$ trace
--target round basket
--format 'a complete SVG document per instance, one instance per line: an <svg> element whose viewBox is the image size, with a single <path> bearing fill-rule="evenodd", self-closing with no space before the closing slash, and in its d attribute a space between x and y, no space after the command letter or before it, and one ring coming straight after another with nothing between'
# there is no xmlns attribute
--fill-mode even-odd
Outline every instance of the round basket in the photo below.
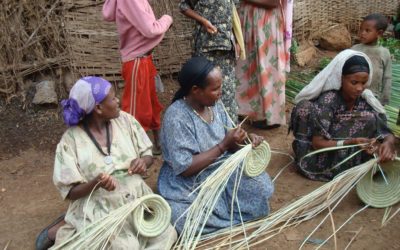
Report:
<svg viewBox="0 0 400 250"><path fill-rule="evenodd" d="M395 204L400 201L400 163L397 161L392 161L380 165L384 172L386 179L388 183L386 183L379 169L373 169L364 176L358 183L356 188L358 196L364 203L373 207L379 208L383 208L391 206Z"/></svg>
<svg viewBox="0 0 400 250"><path fill-rule="evenodd" d="M170 223L171 217L171 209L169 205L161 196L155 194L152 194L141 197L141 201L137 208L133 212L133 225L135 229L141 235L145 237L156 237L163 233L166 230Z"/></svg>
<svg viewBox="0 0 400 250"><path fill-rule="evenodd" d="M270 161L271 157L271 152L269 144L265 141L263 141L260 145L255 148L254 148L249 152L244 161L244 170L243 170L245 175L251 177L259 176L260 174L264 172Z"/></svg>

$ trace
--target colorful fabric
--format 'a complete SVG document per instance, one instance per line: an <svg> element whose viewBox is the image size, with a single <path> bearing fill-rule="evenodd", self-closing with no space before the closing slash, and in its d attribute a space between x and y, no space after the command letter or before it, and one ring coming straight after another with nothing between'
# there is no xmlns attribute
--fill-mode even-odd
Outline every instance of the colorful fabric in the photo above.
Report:
<svg viewBox="0 0 400 250"><path fill-rule="evenodd" d="M117 0L106 0L103 6L102 14L105 20L111 22L116 22L117 28L119 35L121 57L123 62L126 62L132 60L138 56L146 54L159 44L172 23L172 17L168 15L164 15L159 19L156 18L150 5L147 0L125 0L121 1Z"/></svg>
<svg viewBox="0 0 400 250"><path fill-rule="evenodd" d="M369 58L373 66L372 69L372 80L370 88L374 94L380 101L384 105L388 104L390 100L392 80L392 62L390 53L388 49L378 45L370 46L372 45L356 44L351 49L365 53Z"/></svg>
<svg viewBox="0 0 400 250"><path fill-rule="evenodd" d="M236 67L236 74L238 81L236 97L239 108L239 115L249 116L253 120L266 120L266 125L285 124L286 120L285 115L285 93L286 71L289 70L289 61L290 57L289 50L291 34L291 24L288 23L291 19L287 13L291 14L292 1L287 1L283 8L278 8L268 9L260 8L244 2L240 5L239 12L243 30L247 56L246 60L239 60Z"/></svg>
<svg viewBox="0 0 400 250"><path fill-rule="evenodd" d="M68 126L72 126L76 125L83 119L85 115L90 114L93 110L96 104L98 104L102 102L108 94L111 88L111 83L104 79L99 77L88 76L80 79L76 82L70 91L69 98L61 102L63 109L63 115L64 121Z"/></svg>
<svg viewBox="0 0 400 250"><path fill-rule="evenodd" d="M111 211L141 196L152 193L151 189L146 185L140 175L126 175L132 159L145 156L151 156L151 143L145 132L137 121L130 115L121 111L119 117L111 120L112 135L111 156L113 160L112 166L105 164L104 158L83 129L79 126L69 128L65 133L57 146L53 177L53 182L65 200L71 188L76 184L88 182L101 173L107 173L112 175L118 183L115 190L110 192L100 188L94 191L87 205L88 196L71 202L65 217L66 224L58 230L56 238L56 246L73 236L76 232L80 232L84 227L106 215ZM132 225L132 217L128 217L127 221L121 229L120 233L111 240L109 247L113 249L169 249L176 238L176 231L171 227L157 238L150 239L139 236ZM83 219L86 213L86 220Z"/></svg>
<svg viewBox="0 0 400 250"><path fill-rule="evenodd" d="M385 136L391 133L386 124L386 116L376 111L363 97L359 97L356 101L352 111L348 110L346 103L339 90L331 90L321 94L321 95L312 101L304 100L299 102L292 111L290 124L290 128L293 132L295 138L292 145L296 160L298 170L307 177L314 180L328 181L338 174L352 167L361 164L372 157L364 152L355 156L350 160L338 167L331 168L360 149L356 147L323 153L318 154L304 159L301 166L298 165L301 158L314 150L312 146L312 136L321 136L328 140L346 140L352 138L362 137L367 138L375 138L381 135Z"/></svg>
<svg viewBox="0 0 400 250"><path fill-rule="evenodd" d="M156 130L160 129L161 123L161 112L163 108L158 99L155 87L155 78L157 74L157 71L154 65L151 55L145 57L137 58L123 64L122 73L125 83L124 89L121 102L121 106L122 110L129 113L135 117L146 131L151 130Z"/></svg>
<svg viewBox="0 0 400 250"><path fill-rule="evenodd" d="M212 108L214 120L210 123L206 123L195 114L190 106L188 106L184 100L181 99L174 102L167 110L165 114L161 131L161 145L163 153L164 162L161 168L158 180L158 191L170 204L172 211L172 221L179 234L182 231L186 216L180 218L196 198L196 194L188 195L196 188L211 174L221 165L220 161L230 156L227 153L219 158L212 164L195 176L185 177L181 175L192 163L192 156L206 151L222 141L231 125L224 111L221 103L219 102ZM243 177L240 183L238 194L242 218L246 221L265 216L269 213L269 209L268 200L274 191L274 187L267 173L264 173L255 178ZM203 233L209 233L220 229L229 227L231 224L231 209L232 193L234 185L235 173L228 182L227 186L216 203L215 208L205 226ZM236 205L233 212L233 224L237 224L241 222L239 212Z"/></svg>
<svg viewBox="0 0 400 250"><path fill-rule="evenodd" d="M354 56L360 56L364 57L367 61L371 70L372 66L370 59L364 53L353 50L348 49L341 52L316 76L313 79L313 80L298 93L295 98L295 102L298 103L303 100L311 100L318 97L322 93L329 90L339 90L342 85L342 71L344 65L348 59ZM376 111L384 114L385 110L379 101L373 94L371 90L365 89L362 94L362 96L374 109ZM365 86L370 86L372 78L372 74L369 74L369 79Z"/></svg>

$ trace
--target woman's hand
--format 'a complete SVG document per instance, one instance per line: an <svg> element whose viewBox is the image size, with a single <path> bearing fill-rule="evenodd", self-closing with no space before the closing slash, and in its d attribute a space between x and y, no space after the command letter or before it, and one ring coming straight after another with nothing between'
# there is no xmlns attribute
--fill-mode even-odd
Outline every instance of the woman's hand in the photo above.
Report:
<svg viewBox="0 0 400 250"><path fill-rule="evenodd" d="M96 182L99 183L100 183L99 186L108 191L113 191L116 187L116 182L113 177L107 174L103 173L100 173L96 178Z"/></svg>
<svg viewBox="0 0 400 250"><path fill-rule="evenodd" d="M141 158L137 158L137 159L132 160L130 166L128 170L128 174L130 175L137 174L142 175L146 175L147 171L147 166L145 160Z"/></svg>
<svg viewBox="0 0 400 250"><path fill-rule="evenodd" d="M203 26L206 31L211 34L215 34L219 31L217 29L214 25L213 26L211 22L206 19L204 19L204 21L202 23Z"/></svg>
<svg viewBox="0 0 400 250"><path fill-rule="evenodd" d="M382 162L394 160L394 159L396 156L395 148L394 143L394 137L392 136L387 136L384 141L384 142L380 144L378 149L377 152L380 158L380 162Z"/></svg>
<svg viewBox="0 0 400 250"><path fill-rule="evenodd" d="M220 144L224 151L228 150L229 151L235 150L237 148L238 144L243 143L246 137L246 131L239 127L237 128L236 128L229 130L225 137Z"/></svg>
<svg viewBox="0 0 400 250"><path fill-rule="evenodd" d="M259 136L253 133L251 133L250 132L249 137L252 143L253 147L256 147L260 145L260 143L265 139L261 136Z"/></svg>

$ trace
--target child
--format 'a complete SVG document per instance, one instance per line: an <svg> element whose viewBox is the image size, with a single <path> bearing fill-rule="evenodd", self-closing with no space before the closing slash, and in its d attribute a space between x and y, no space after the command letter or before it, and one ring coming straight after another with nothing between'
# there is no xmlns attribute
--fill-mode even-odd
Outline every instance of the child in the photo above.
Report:
<svg viewBox="0 0 400 250"><path fill-rule="evenodd" d="M155 79L157 72L152 60L152 51L161 41L172 23L172 17L168 15L163 15L160 19L156 19L151 7L147 0L131 0L127 1L117 0L106 0L103 6L103 16L106 21L116 22L120 40L120 51L123 63L122 70L122 75L125 81L125 86L121 102L122 109L135 117L146 131L152 130L154 139L154 154L160 154L160 148L158 138L158 132L161 126L160 115L162 107L157 98L155 87Z"/></svg>
<svg viewBox="0 0 400 250"><path fill-rule="evenodd" d="M389 50L377 44L378 39L382 36L388 25L387 18L380 14L370 14L364 18L359 31L359 36L361 43L353 46L352 49L358 51L364 52L371 59L373 66L372 82L370 88L381 102L384 105L389 103L391 88L391 74L392 76L391 64L392 64Z"/></svg>

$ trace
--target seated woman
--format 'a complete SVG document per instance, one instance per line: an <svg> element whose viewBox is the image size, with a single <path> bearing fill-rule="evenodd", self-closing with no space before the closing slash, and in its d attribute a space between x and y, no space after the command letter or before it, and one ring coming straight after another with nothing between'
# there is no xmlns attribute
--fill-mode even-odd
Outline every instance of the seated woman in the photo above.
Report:
<svg viewBox="0 0 400 250"><path fill-rule="evenodd" d="M180 88L176 94L172 103L165 113L161 131L161 145L164 158L164 162L161 168L158 183L158 191L168 202L172 209L172 219L179 234L182 230L185 222L185 217L176 221L188 208L197 196L195 195L188 196L198 186L222 164L218 161L238 149L238 144L243 143L246 135L245 131L240 128L233 129L221 102L217 102L221 96L221 89L222 79L221 70L204 57L194 57L185 63L179 75ZM243 177L241 181L238 196L242 216L245 222L269 214L268 200L274 191L273 185L268 174L264 173L255 178ZM230 216L234 178L230 179L225 190L221 195L202 233L208 233L231 226ZM249 134L254 146L259 145L264 138L251 134ZM233 224L241 223L239 211L233 210Z"/></svg>
<svg viewBox="0 0 400 250"><path fill-rule="evenodd" d="M153 161L151 153L152 144L139 123L131 115L119 110L119 101L116 97L114 90L109 82L99 77L84 77L76 82L70 92L69 99L62 101L64 121L70 128L65 132L57 146L54 169L53 180L63 199L70 199L70 205L65 216L65 223L56 233L55 247L67 240L92 222L102 218L111 211L139 197L152 193L151 189L146 185L141 176L146 173ZM108 248L115 249L163 249L170 248L177 236L175 231L171 225L164 233L155 238L146 238L139 236L130 223L125 223L119 234L109 242ZM88 204L86 204L89 195L94 188ZM84 212L84 207L88 208Z"/></svg>
<svg viewBox="0 0 400 250"><path fill-rule="evenodd" d="M365 54L351 50L345 50L337 55L326 68L317 75L295 98L297 104L293 110L291 116L290 128L293 132L295 138L292 145L295 155L299 171L307 177L314 180L328 181L338 174L371 158L373 153L377 154L383 162L391 159L395 156L394 143L395 139L387 126L384 108L367 88L371 82L371 63ZM322 153L305 158L300 162L303 157L312 151L324 148L345 145L363 144L364 142L369 144L362 153L358 154L346 163L336 166L340 162L361 148L355 147ZM374 141L379 138L378 142Z"/></svg>

